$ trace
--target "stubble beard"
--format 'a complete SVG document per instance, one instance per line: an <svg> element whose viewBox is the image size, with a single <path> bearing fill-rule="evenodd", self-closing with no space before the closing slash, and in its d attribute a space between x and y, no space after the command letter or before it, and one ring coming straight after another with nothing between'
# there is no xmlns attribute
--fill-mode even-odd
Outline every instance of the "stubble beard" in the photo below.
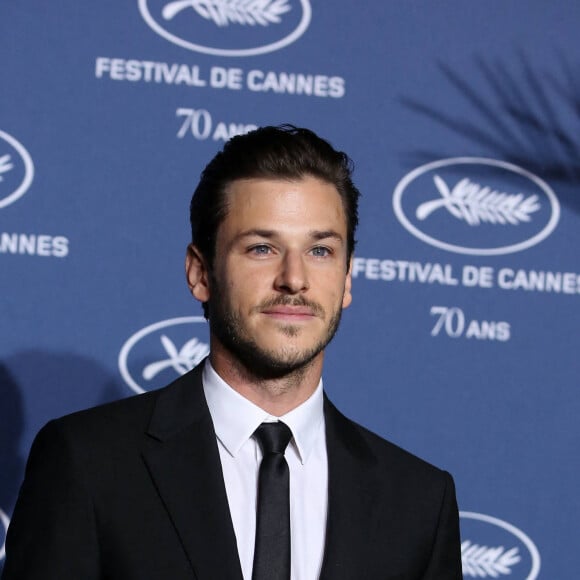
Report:
<svg viewBox="0 0 580 580"><path fill-rule="evenodd" d="M324 336L312 347L303 349L295 348L269 349L259 345L249 333L240 316L230 308L226 297L214 290L214 296L211 301L209 322L211 331L217 338L223 347L233 355L243 366L247 373L259 380L267 380L293 377L298 382L317 356L325 349L338 330L342 312L340 306L332 313ZM268 306L287 304L311 306L316 315L324 318L325 313L321 306L307 301L302 298L293 298L289 296L283 296L269 302ZM296 337L302 330L299 326L288 324L279 326L278 331L290 338ZM263 303L257 310L265 307Z"/></svg>

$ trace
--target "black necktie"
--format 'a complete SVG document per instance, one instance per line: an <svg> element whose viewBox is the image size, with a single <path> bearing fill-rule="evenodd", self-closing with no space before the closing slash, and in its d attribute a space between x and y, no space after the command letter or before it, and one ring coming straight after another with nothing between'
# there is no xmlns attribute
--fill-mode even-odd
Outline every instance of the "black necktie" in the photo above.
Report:
<svg viewBox="0 0 580 580"><path fill-rule="evenodd" d="M290 518L289 495L289 468L284 456L285 450L292 436L291 430L282 422L275 423L263 423L254 434L262 449L263 458L260 466L258 484L258 499L255 548L253 566L252 580L290 580Z"/></svg>

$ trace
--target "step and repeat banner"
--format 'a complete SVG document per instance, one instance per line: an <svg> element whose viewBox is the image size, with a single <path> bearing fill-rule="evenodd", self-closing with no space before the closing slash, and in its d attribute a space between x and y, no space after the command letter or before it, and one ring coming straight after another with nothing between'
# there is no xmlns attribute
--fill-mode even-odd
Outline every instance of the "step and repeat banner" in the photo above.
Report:
<svg viewBox="0 0 580 580"><path fill-rule="evenodd" d="M188 240L188 203L202 168L229 137L260 126L288 122L313 129L355 159L355 181L362 192L360 233L354 265L354 300L328 353L324 381L329 395L348 416L455 475L460 510L464 577L565 580L579 577L580 402L580 96L579 9L576 0L479 2L468 0L376 0L365 2L302 0L152 0L83 2L65 0L0 3L0 570L5 538L32 438L47 420L73 411L160 387L192 367L208 353L208 331L199 306L187 292L182 265Z"/></svg>

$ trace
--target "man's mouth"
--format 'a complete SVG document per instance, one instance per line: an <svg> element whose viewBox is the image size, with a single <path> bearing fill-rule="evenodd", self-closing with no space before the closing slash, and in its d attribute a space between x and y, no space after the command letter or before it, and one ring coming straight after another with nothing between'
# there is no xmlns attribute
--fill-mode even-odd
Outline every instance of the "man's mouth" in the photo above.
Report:
<svg viewBox="0 0 580 580"><path fill-rule="evenodd" d="M274 305L262 309L262 313L268 316L278 319L297 322L310 320L316 316L312 308L308 306L299 305L295 306L291 305Z"/></svg>

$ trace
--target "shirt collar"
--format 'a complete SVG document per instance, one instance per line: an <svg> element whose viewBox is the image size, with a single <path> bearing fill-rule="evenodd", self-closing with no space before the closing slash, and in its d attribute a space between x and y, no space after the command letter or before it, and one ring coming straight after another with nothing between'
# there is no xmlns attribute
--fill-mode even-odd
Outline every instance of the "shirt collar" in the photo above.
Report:
<svg viewBox="0 0 580 580"><path fill-rule="evenodd" d="M217 437L230 455L234 457L262 422L280 420L287 424L292 431L295 448L302 464L306 462L314 446L317 437L323 435L324 420L323 411L323 388L321 379L314 392L306 401L288 413L280 417L274 417L241 395L226 383L217 373L208 359L206 359L202 378L204 391Z"/></svg>

